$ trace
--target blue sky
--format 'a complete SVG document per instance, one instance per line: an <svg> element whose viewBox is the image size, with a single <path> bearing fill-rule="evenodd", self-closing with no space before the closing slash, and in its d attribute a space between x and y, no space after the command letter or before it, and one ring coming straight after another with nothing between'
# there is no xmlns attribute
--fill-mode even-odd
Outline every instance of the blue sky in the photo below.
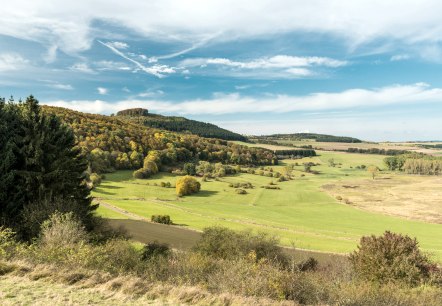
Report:
<svg viewBox="0 0 442 306"><path fill-rule="evenodd" d="M292 133L305 131L353 136L369 140L442 140L442 22L439 15L442 5L437 1L310 1L266 0L244 1L163 0L139 1L94 0L60 4L57 0L16 1L2 5L3 16L0 22L0 96L25 97L32 93L44 104L67 107L87 112L109 114L125 108L144 107L155 113L178 115L213 123L238 132L248 134Z"/></svg>

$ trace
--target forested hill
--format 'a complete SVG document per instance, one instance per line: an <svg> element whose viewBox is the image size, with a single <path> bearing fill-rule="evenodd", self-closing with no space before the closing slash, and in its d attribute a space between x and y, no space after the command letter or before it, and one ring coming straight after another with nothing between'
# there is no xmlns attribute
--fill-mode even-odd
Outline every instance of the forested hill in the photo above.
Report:
<svg viewBox="0 0 442 306"><path fill-rule="evenodd" d="M186 132L204 137L228 140L232 140L247 141L246 137L241 135L219 127L213 124L188 119L183 117L165 116L154 114L150 114L146 109L129 109L118 112L117 116L129 121L143 124L149 127L178 132Z"/></svg>
<svg viewBox="0 0 442 306"><path fill-rule="evenodd" d="M274 153L266 149L250 148L228 142L224 140L209 138L205 138L190 134L183 134L151 128L138 123L134 120L127 120L123 117L117 116L108 116L83 113L64 108L43 106L43 112L54 114L67 124L73 129L78 145L88 157L93 172L108 172L118 169L137 169L141 167L145 156L152 151L156 151L161 159L161 165L168 166L173 166L183 162L198 160L236 164L262 165L275 163L276 159Z"/></svg>
<svg viewBox="0 0 442 306"><path fill-rule="evenodd" d="M265 136L260 136L256 138L261 139L274 140L279 139L299 141L304 140L312 140L318 142L329 142L352 143L360 143L363 141L356 138L344 136L338 136L322 134L308 133L296 133L292 134L277 134Z"/></svg>

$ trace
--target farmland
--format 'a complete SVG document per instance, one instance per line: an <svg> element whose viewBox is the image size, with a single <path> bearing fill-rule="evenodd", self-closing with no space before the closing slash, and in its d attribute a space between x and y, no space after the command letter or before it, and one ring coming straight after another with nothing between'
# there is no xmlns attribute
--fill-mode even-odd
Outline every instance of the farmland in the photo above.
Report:
<svg viewBox="0 0 442 306"><path fill-rule="evenodd" d="M314 149L330 151L346 151L350 148L364 149L365 150L369 149L400 150L406 150L406 151L422 153L438 156L442 155L442 150L438 148L425 148L420 145L433 145L440 144L436 142L430 143L389 142L378 142L380 143L372 142L351 143L335 142L319 142L307 139L299 140L275 139L275 144L247 143L239 141L235 141L238 144L254 147L261 147L273 150L278 150L293 149L293 147L303 147L310 146Z"/></svg>
<svg viewBox="0 0 442 306"><path fill-rule="evenodd" d="M387 182L406 180L401 174L382 172L374 181L380 186L368 185L366 193L374 195L379 191L382 202L377 201L376 205L382 205L386 209L371 209L369 198L363 200L352 195L343 185L354 185L356 180L361 187L370 180L369 172L355 168L361 165L375 165L382 168L383 156L319 151L319 156L300 160L284 160L280 165L272 167L274 171L282 171L285 165L294 163L294 180L276 183L276 180L265 176L243 173L201 183L202 187L201 193L181 198L176 197L174 188L159 187L161 182L170 182L173 186L178 176L167 173L160 173L147 180L132 179L132 171L120 171L107 175L102 184L93 191L93 195L101 201L147 219L154 214L169 214L174 223L185 228L200 230L211 225L222 225L234 229L250 229L254 231L264 231L280 237L282 245L311 250L338 253L347 253L355 248L361 236L381 233L386 230L404 233L417 237L423 249L442 261L442 239L439 234L442 229L442 225L437 223L437 219L422 221L420 215L413 215L412 201L402 203L395 198L392 202L389 195L381 185ZM228 184L249 182L255 187L243 195L237 194ZM126 218L121 214L102 205L98 212L107 218L120 219ZM310 161L320 165L313 167L318 174L304 173L302 163ZM259 188L269 184L273 179L280 190L272 190ZM425 191L419 192L419 188L408 195L417 200ZM431 209L432 203L426 206L436 217L440 212L440 207ZM413 188L422 181L409 179L408 188ZM348 204L336 199L337 194L348 199ZM326 162L332 158L338 166L330 167ZM394 212L399 210L408 211L406 216Z"/></svg>

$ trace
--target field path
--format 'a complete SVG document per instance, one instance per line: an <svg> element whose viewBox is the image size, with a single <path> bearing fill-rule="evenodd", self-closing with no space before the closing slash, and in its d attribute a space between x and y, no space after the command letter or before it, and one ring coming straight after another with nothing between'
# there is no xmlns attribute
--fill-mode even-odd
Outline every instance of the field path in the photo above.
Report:
<svg viewBox="0 0 442 306"><path fill-rule="evenodd" d="M130 219L136 220L147 221L151 221L141 216L127 211L118 207L105 202L100 198L95 198L96 203L113 211L123 215L129 218Z"/></svg>

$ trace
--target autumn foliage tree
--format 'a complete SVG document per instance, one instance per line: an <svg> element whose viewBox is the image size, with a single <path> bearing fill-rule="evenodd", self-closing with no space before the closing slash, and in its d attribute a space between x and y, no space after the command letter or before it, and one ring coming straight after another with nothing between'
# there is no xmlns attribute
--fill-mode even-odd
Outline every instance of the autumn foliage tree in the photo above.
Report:
<svg viewBox="0 0 442 306"><path fill-rule="evenodd" d="M179 178L176 183L176 191L177 195L181 197L182 196L188 195L199 192L201 187L201 185L194 177L187 175L186 176Z"/></svg>

